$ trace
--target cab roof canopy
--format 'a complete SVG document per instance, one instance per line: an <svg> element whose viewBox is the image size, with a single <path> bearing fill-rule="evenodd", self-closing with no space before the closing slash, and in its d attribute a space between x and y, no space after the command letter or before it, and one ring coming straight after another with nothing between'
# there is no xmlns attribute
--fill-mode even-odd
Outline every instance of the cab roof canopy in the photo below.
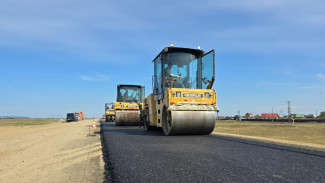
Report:
<svg viewBox="0 0 325 183"><path fill-rule="evenodd" d="M202 50L198 49L185 48L179 47L165 47L154 59L152 62L153 62L160 56L164 53L182 52L189 53L195 55L197 57L203 56L206 53Z"/></svg>
<svg viewBox="0 0 325 183"><path fill-rule="evenodd" d="M141 88L144 86L138 85L124 84L120 84L116 86L121 87L136 87Z"/></svg>

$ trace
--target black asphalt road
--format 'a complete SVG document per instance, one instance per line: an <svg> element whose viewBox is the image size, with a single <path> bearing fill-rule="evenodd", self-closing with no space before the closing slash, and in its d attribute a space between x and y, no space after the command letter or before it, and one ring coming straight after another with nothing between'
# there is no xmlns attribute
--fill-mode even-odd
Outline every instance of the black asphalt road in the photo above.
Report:
<svg viewBox="0 0 325 183"><path fill-rule="evenodd" d="M102 137L106 150L106 162L109 170L107 174L110 182L152 182L156 183L177 182L194 182L192 183L204 182L304 182L308 183L313 182L325 182L325 152L290 147L272 144L219 136L214 135L194 136L164 136L162 131L152 131L148 132L141 128L137 127L115 127L113 123L108 123L102 122Z"/></svg>

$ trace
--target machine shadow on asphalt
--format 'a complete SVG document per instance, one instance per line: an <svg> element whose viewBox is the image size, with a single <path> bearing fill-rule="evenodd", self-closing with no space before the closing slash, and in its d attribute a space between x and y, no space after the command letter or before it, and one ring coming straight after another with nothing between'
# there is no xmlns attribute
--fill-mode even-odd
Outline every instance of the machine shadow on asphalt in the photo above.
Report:
<svg viewBox="0 0 325 183"><path fill-rule="evenodd" d="M115 124L113 123L108 123L102 122L102 127L108 127L111 129L106 129L102 128L101 132L103 133L107 132L112 133L116 132L117 133L124 133L132 135L143 136L159 136L166 137L163 132L162 128L155 128L149 131L147 131L143 128L141 128L137 126L115 126ZM204 136L208 137L211 135L184 135L180 136L173 136L173 138L175 138L179 137L180 138L185 137L189 136L187 137Z"/></svg>
<svg viewBox="0 0 325 183"><path fill-rule="evenodd" d="M120 133L124 133L132 135L145 136L165 136L162 130L163 129L156 129L151 131L147 131L144 129L137 126L119 126L117 127L113 124L115 123L108 124L102 123L102 127L109 126L111 128L109 129L104 129L102 128L102 133L107 133L105 132L111 133L115 133L113 132Z"/></svg>

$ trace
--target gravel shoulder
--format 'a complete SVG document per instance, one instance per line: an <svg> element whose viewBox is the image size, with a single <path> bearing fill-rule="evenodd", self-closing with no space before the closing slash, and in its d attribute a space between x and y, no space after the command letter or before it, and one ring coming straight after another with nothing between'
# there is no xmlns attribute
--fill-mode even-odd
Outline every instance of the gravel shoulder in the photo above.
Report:
<svg viewBox="0 0 325 183"><path fill-rule="evenodd" d="M94 134L94 136L88 136L89 130L93 120L83 120L83 121L67 123L55 123L43 125L23 126L4 126L0 127L0 182L87 182L103 182L104 174L104 164L102 158L102 151L99 132L100 128L97 121L97 129L90 129L90 134Z"/></svg>

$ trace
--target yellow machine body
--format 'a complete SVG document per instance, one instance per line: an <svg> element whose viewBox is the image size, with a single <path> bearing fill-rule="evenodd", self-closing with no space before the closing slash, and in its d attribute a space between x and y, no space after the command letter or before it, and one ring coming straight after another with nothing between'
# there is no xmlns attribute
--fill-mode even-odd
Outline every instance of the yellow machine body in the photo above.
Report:
<svg viewBox="0 0 325 183"><path fill-rule="evenodd" d="M216 91L212 88L215 73L214 66L215 62L214 49L206 54L203 50L197 49L166 47L161 52L153 61L154 65L153 88L153 93L146 97L143 104L144 108L142 113L144 125L148 131L154 127L162 127L163 131L165 135L200 134L209 134L213 131L215 126L216 114L219 110L217 103Z"/></svg>
<svg viewBox="0 0 325 183"><path fill-rule="evenodd" d="M207 123L203 122L200 126L204 128L203 130L196 128L191 131L191 134L202 134L203 131L205 135L211 133L214 128L215 116L215 111L220 111L217 105L217 99L215 90L211 89L194 89L172 88L166 88L165 91L165 96L168 96L160 100L156 100L154 94L151 94L144 99L144 105L149 114L148 115L146 121L149 121L148 125L151 127L164 127L162 122L166 116L165 113L173 111L176 113L180 112L188 114L184 117L189 121L193 120L193 118L198 118L199 121L195 121L195 123L199 123L209 116L210 121ZM189 131L183 131L185 135ZM211 128L205 129L208 125ZM183 134L181 130L178 134ZM189 122L188 125L185 126L190 126ZM212 124L211 122L212 118Z"/></svg>
<svg viewBox="0 0 325 183"><path fill-rule="evenodd" d="M106 114L105 112L106 116L116 115L115 114L115 110L113 109L106 109Z"/></svg>
<svg viewBox="0 0 325 183"><path fill-rule="evenodd" d="M133 102L115 102L115 110L139 110L139 105L137 103Z"/></svg>
<svg viewBox="0 0 325 183"><path fill-rule="evenodd" d="M200 105L198 104L208 105L212 105L216 104L216 94L215 90L211 89L194 89L174 88L168 88L168 98L169 104L193 104Z"/></svg>

